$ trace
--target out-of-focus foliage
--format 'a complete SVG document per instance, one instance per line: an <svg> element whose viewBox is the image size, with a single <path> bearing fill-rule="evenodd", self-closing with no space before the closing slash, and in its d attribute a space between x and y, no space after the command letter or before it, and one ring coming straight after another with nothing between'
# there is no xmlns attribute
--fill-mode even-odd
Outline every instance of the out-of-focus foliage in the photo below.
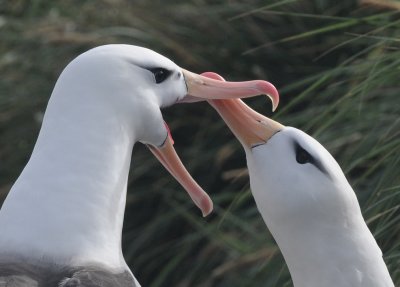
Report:
<svg viewBox="0 0 400 287"><path fill-rule="evenodd" d="M389 0L332 1L324 0L236 1L125 1L121 0L77 1L12 0L0 2L0 203L27 161L34 144L51 90L62 68L78 54L94 46L109 43L125 43L145 46L166 55L179 65L195 72L216 71L230 80L266 79L273 82L281 92L281 105L276 114L270 115L271 104L264 98L248 100L251 106L285 124L303 129L318 139L336 157L356 191L365 217L383 252L396 286L400 286L400 84L400 22L398 2ZM245 165L244 152L214 111L205 103L173 106L163 113L172 130L178 151L191 173L212 196L215 206L214 214L203 219L183 190L143 146L135 146L129 186L123 244L125 256L142 286L291 286L290 276L278 249L257 211L249 189Z"/></svg>

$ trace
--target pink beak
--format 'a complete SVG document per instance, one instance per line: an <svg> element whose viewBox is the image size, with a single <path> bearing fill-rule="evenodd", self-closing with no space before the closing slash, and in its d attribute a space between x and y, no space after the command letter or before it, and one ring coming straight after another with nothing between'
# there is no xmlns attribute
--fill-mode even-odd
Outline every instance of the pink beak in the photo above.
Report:
<svg viewBox="0 0 400 287"><path fill-rule="evenodd" d="M283 125L264 116L258 113L245 104L241 99L231 99L217 100L213 99L208 101L217 111L237 138L245 148L251 148L257 145L264 144L276 133L283 129ZM210 72L207 72L202 75L223 81L225 80L218 74Z"/></svg>
<svg viewBox="0 0 400 287"><path fill-rule="evenodd" d="M273 104L273 110L275 110L279 102L279 95L275 87L268 82L259 80L244 82L228 82L220 81L220 76L214 73L206 73L202 75L195 74L186 70L182 70L185 78L188 90L188 96L182 101L194 101L207 100L211 102L214 100L219 101L235 101L231 99L236 99L256 96L262 94L268 95L271 99ZM165 142L161 147L148 146L150 150L164 166L176 179L183 187L197 206L201 209L203 216L210 214L213 208L213 203L208 195L196 182L185 168L173 147L173 141L170 132ZM211 76L216 75L219 77Z"/></svg>

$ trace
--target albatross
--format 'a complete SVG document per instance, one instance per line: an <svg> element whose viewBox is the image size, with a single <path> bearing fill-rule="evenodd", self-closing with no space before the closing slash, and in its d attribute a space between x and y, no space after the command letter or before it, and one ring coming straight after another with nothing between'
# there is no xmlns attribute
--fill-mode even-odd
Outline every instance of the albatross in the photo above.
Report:
<svg viewBox="0 0 400 287"><path fill-rule="evenodd" d="M328 151L315 139L298 129L285 126L254 111L239 99L231 100L213 100L209 101L241 143L245 151L249 173L251 190L259 212L278 245L288 266L295 287L395 287L383 259L381 251L363 218L356 195L338 164ZM209 72L202 75L223 81L222 76Z"/></svg>
<svg viewBox="0 0 400 287"><path fill-rule="evenodd" d="M57 81L47 106L40 132L30 159L10 191L0 211L0 286L15 287L95 287L136 287L140 286L125 262L121 249L121 237L132 148L137 141L145 144L166 168L181 184L205 216L212 211L212 203L209 197L192 178L182 164L173 147L171 138L160 109L181 102L192 102L201 100L246 97L267 93L277 103L278 93L272 84L264 81L253 81L233 83L225 83L207 78L180 68L169 59L149 49L128 45L107 45L92 49L73 60L64 70Z"/></svg>

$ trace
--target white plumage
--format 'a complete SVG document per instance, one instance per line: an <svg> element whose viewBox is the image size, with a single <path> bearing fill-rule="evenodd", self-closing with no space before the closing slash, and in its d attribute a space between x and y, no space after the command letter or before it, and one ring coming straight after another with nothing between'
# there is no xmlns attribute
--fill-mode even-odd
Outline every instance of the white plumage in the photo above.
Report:
<svg viewBox="0 0 400 287"><path fill-rule="evenodd" d="M394 285L382 257L382 253L364 220L355 194L336 161L325 148L314 139L298 129L284 126L252 110L240 100L211 100L210 102L243 145L246 155L249 172L251 189L259 211L281 250L288 266L295 287L393 287ZM205 74L215 79L223 80L223 78L213 73Z"/></svg>
<svg viewBox="0 0 400 287"><path fill-rule="evenodd" d="M288 265L295 287L332 286L354 286L365 287L394 286L382 257L382 253L363 219L356 196L336 161L317 141L298 129L285 127L269 139L266 144L260 145L252 149L246 149L247 162L250 176L251 189L259 210L265 222L278 244ZM302 164L296 161L296 142L309 154L311 160Z"/></svg>
<svg viewBox="0 0 400 287"><path fill-rule="evenodd" d="M127 267L121 251L121 238L129 169L133 145L137 142L145 143L159 160L182 185L205 215L212 211L212 201L191 177L177 157L160 109L179 102L192 101L216 98L246 97L266 93L278 97L276 89L267 82L259 81L226 84L197 75L182 69L168 59L148 49L126 45L109 45L93 49L79 56L66 67L56 84L48 104L39 136L29 161L7 197L0 211L0 285L17 284L11 286L100 286L133 286L139 286Z"/></svg>

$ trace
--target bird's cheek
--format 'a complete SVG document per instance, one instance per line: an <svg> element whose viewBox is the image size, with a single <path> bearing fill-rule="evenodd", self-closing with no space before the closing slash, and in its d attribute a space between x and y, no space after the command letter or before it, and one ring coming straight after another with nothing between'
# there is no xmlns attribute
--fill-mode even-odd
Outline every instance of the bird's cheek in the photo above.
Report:
<svg viewBox="0 0 400 287"><path fill-rule="evenodd" d="M141 119L136 128L136 140L144 144L149 144L153 146L158 147L162 146L166 139L168 132L160 110L155 104L154 106L147 109L142 110L143 115Z"/></svg>
<svg viewBox="0 0 400 287"><path fill-rule="evenodd" d="M164 124L164 122L161 123L163 124L158 124L155 126L153 126L151 137L150 138L150 134L142 140L140 142L147 145L151 145L156 147L160 147L163 146L169 134Z"/></svg>
<svg viewBox="0 0 400 287"><path fill-rule="evenodd" d="M162 108L171 106L179 102L186 96L187 92L186 86L185 85L183 81L175 82L177 81L171 81L171 83L166 83L161 85L157 87L158 91L159 94L162 95L161 99L161 103L160 107Z"/></svg>

